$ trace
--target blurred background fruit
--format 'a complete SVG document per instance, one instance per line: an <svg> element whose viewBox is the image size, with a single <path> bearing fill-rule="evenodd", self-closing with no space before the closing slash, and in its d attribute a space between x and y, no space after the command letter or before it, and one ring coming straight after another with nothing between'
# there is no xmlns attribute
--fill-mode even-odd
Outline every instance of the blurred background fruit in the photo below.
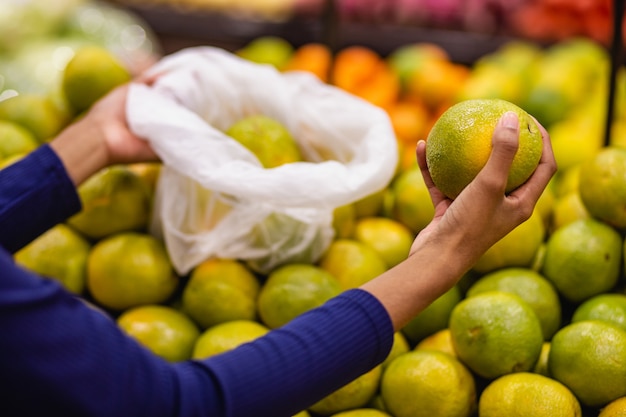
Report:
<svg viewBox="0 0 626 417"><path fill-rule="evenodd" d="M192 354L192 359L202 359L231 350L244 343L252 341L266 334L270 329L257 321L249 320L235 320L218 324L203 331L197 339Z"/></svg>

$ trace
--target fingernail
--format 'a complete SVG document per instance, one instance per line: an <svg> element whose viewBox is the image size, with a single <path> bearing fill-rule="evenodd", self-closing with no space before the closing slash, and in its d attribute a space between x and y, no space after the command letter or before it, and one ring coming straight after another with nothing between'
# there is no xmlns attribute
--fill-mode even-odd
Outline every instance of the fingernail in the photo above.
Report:
<svg viewBox="0 0 626 417"><path fill-rule="evenodd" d="M502 117L501 122L503 126L503 127L515 130L518 130L519 126L519 122L518 117L516 113L511 111L507 111Z"/></svg>

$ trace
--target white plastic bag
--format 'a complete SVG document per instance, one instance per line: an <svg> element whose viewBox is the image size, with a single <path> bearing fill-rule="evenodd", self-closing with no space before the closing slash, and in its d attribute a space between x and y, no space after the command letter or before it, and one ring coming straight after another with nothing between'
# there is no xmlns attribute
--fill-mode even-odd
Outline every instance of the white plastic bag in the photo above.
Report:
<svg viewBox="0 0 626 417"><path fill-rule="evenodd" d="M398 151L391 123L383 110L337 88L324 84L312 75L298 72L281 73L270 66L254 64L224 50L211 47L193 47L164 57L150 72L161 74L154 85L132 84L127 103L127 117L132 131L149 141L164 163L159 180L155 199L153 232L163 237L174 266L179 273L185 274L202 261L211 257L243 259L260 272L267 272L279 265L289 262L316 262L333 239L332 214L335 208L358 200L387 186L397 167ZM265 169L251 152L223 132L241 118L258 113L274 118L286 126L297 141L306 161Z"/></svg>

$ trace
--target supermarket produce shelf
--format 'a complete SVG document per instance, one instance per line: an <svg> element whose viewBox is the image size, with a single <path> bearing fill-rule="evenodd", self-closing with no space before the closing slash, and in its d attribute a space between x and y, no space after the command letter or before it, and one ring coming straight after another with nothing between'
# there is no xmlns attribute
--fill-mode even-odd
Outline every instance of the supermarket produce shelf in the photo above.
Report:
<svg viewBox="0 0 626 417"><path fill-rule="evenodd" d="M238 18L223 14L197 11L193 12L181 10L170 6L126 6L126 8L146 21L160 38L165 54L170 53L185 47L204 45L220 46L231 50L242 46L259 36L279 36L289 41L295 46L311 42L325 43L335 50L351 45L360 45L369 47L384 56L399 46L406 44L420 42L429 42L439 45L447 51L454 62L470 64L480 57L495 50L515 38L506 36L447 30L428 29L419 27L347 22L336 24L328 16L314 17L297 17L281 22L275 22Z"/></svg>

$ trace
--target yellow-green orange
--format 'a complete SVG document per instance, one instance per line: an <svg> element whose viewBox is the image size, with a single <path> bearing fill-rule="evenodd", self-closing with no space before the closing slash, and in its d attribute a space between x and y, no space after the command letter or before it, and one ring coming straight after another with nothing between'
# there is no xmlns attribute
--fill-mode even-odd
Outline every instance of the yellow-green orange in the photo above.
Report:
<svg viewBox="0 0 626 417"><path fill-rule="evenodd" d="M423 349L427 349L440 351L456 357L457 356L456 352L452 343L451 333L449 328L445 328L421 340L415 347L416 350Z"/></svg>
<svg viewBox="0 0 626 417"><path fill-rule="evenodd" d="M576 395L583 405L594 407L603 406L618 398L626 395L626 331L612 324L598 320L587 320L570 324L560 329L553 337L548 360L549 371L551 376L565 385Z"/></svg>
<svg viewBox="0 0 626 417"><path fill-rule="evenodd" d="M622 262L622 251L623 243L620 234L611 226L592 218L578 220L568 224L553 232L549 237L546 243L546 250L542 270L542 275L552 282L560 294L570 301L577 303L598 294L611 290L618 281Z"/></svg>
<svg viewBox="0 0 626 417"><path fill-rule="evenodd" d="M25 154L35 149L39 144L37 140L31 132L22 126L16 123L4 120L0 120L0 160L19 154Z"/></svg>
<svg viewBox="0 0 626 417"><path fill-rule="evenodd" d="M501 268L510 267L530 267L535 259L538 251L544 241L546 233L546 227L539 211L535 209L530 218L519 225L505 236L490 247L479 259L472 268L479 273L487 273Z"/></svg>
<svg viewBox="0 0 626 417"><path fill-rule="evenodd" d="M398 221L389 218L378 216L360 218L356 224L354 234L355 239L372 247L381 257L386 263L389 269L407 258L414 238L413 233L404 225Z"/></svg>
<svg viewBox="0 0 626 417"><path fill-rule="evenodd" d="M402 331L412 344L416 344L426 337L448 327L449 318L453 309L462 300L462 294L459 286L454 286L438 298L427 307L402 328Z"/></svg>
<svg viewBox="0 0 626 417"><path fill-rule="evenodd" d="M510 102L499 99L473 99L459 102L444 112L434 124L427 138L426 157L430 173L435 184L447 197L456 198L465 186L470 183L486 163L491 153L493 132L497 123L506 112L511 111L518 115L520 127L519 147L511 167L505 191L510 192L524 183L535 170L542 154L542 137L537 124L527 112Z"/></svg>
<svg viewBox="0 0 626 417"><path fill-rule="evenodd" d="M88 241L78 233L66 225L61 223L52 228L34 240L15 254L15 259L17 263L45 277L57 280L69 291L76 294L82 294L85 289L87 260L91 247Z"/></svg>
<svg viewBox="0 0 626 417"><path fill-rule="evenodd" d="M98 100L114 88L129 81L131 77L130 72L120 60L109 50L100 46L90 45L76 50L74 57L66 64L62 79L62 89L68 102L75 113L79 113L89 108Z"/></svg>
<svg viewBox="0 0 626 417"><path fill-rule="evenodd" d="M591 298L585 301L576 308L572 316L572 322L576 322L586 320L602 320L616 325L626 331L626 295L619 293L602 293Z"/></svg>
<svg viewBox="0 0 626 417"><path fill-rule="evenodd" d="M594 157L583 163L579 176L579 191L582 202L592 216L616 227L622 229L626 229L626 186L626 149L614 147L608 147L603 149Z"/></svg>
<svg viewBox="0 0 626 417"><path fill-rule="evenodd" d="M381 274L387 270L387 265L377 252L367 245L354 239L337 239L332 242L327 249L320 260L319 265L325 270L331 273L339 282L342 289L348 289L358 287Z"/></svg>
<svg viewBox="0 0 626 417"><path fill-rule="evenodd" d="M260 284L258 279L247 267L237 260L214 258L202 262L193 269L182 293L182 310L192 318L200 327L204 329L223 322L242 319L253 320L257 318L257 297L260 290Z"/></svg>
<svg viewBox="0 0 626 417"><path fill-rule="evenodd" d="M328 415L356 408L364 407L374 396L377 392L382 374L382 366L379 365L331 393L311 406L308 410L323 415Z"/></svg>
<svg viewBox="0 0 626 417"><path fill-rule="evenodd" d="M163 243L151 235L142 233L126 232L113 235L99 241L93 246L87 261L87 286L90 293L101 306L115 310L123 310L133 307L146 304L158 304L168 299L175 291L179 282L178 278L174 273L173 268Z"/></svg>
<svg viewBox="0 0 626 417"><path fill-rule="evenodd" d="M196 341L200 333L198 328L190 318L176 309L161 305L146 305L125 310L117 319L118 325L129 335L157 355L171 362L176 362L189 359Z"/></svg>
<svg viewBox="0 0 626 417"><path fill-rule="evenodd" d="M434 207L430 198L430 195L419 168L415 167L402 172L392 183L390 188L393 198L391 206L391 217L407 226L413 233L419 233L432 219L434 215Z"/></svg>
<svg viewBox="0 0 626 417"><path fill-rule="evenodd" d="M442 352L431 350L415 350L398 357L385 368L381 382L380 388L383 400L390 414L396 417L467 417L471 416L476 407L476 387L474 378L470 371L460 362L452 356Z"/></svg>
<svg viewBox="0 0 626 417"><path fill-rule="evenodd" d="M43 143L48 141L55 136L66 126L69 121L69 115L48 96L37 94L21 94L16 96L0 101L0 119L12 122L25 128L36 138L39 143Z"/></svg>
<svg viewBox="0 0 626 417"><path fill-rule="evenodd" d="M410 351L410 346L408 341L402 332L395 332L393 340L392 348L387 357L382 364L384 369L387 365L397 357L401 355Z"/></svg>
<svg viewBox="0 0 626 417"><path fill-rule="evenodd" d="M151 208L150 192L145 183L139 176L125 166L117 165L99 171L81 184L78 190L82 205L81 211L68 219L70 225L89 238L94 239L100 239L115 233L130 231L141 231L146 228Z"/></svg>
<svg viewBox="0 0 626 417"><path fill-rule="evenodd" d="M600 413L597 417L626 417L626 396L617 399L613 401L601 409Z"/></svg>
<svg viewBox="0 0 626 417"><path fill-rule="evenodd" d="M553 285L539 273L530 269L513 267L501 269L490 273L483 276L470 287L467 292L468 297L489 291L498 290L516 294L529 304L539 319L541 324L544 339L549 340L561 325L561 319L562 313L559 295Z"/></svg>
<svg viewBox="0 0 626 417"><path fill-rule="evenodd" d="M308 264L289 264L279 267L271 272L260 291L258 299L258 309L259 317L266 326L273 328L282 326L297 316L322 304L329 299L337 295L341 292L340 284L334 276L327 271L317 266Z"/></svg>
<svg viewBox="0 0 626 417"><path fill-rule="evenodd" d="M361 408L342 412L333 415L330 417L391 417L390 415L382 411L371 408Z"/></svg>
<svg viewBox="0 0 626 417"><path fill-rule="evenodd" d="M297 162L303 159L296 140L285 126L277 120L265 115L258 114L246 117L236 122L226 130L226 134L236 140L253 153L258 159L263 167L268 168L273 168L288 163Z"/></svg>
<svg viewBox="0 0 626 417"><path fill-rule="evenodd" d="M555 380L535 373L521 372L503 376L491 382L484 390L479 398L478 414L482 417L579 417L583 414L579 401L567 387Z"/></svg>
<svg viewBox="0 0 626 417"><path fill-rule="evenodd" d="M245 343L250 342L264 335L269 332L269 328L258 322L247 320L236 320L218 324L202 332L196 341L192 354L192 358L197 359L205 358L231 350Z"/></svg>
<svg viewBox="0 0 626 417"><path fill-rule="evenodd" d="M539 320L530 306L517 295L501 291L488 291L463 300L452 311L449 324L453 345L460 360L479 375L488 379L493 379L506 374L531 370L539 357L544 339Z"/></svg>

